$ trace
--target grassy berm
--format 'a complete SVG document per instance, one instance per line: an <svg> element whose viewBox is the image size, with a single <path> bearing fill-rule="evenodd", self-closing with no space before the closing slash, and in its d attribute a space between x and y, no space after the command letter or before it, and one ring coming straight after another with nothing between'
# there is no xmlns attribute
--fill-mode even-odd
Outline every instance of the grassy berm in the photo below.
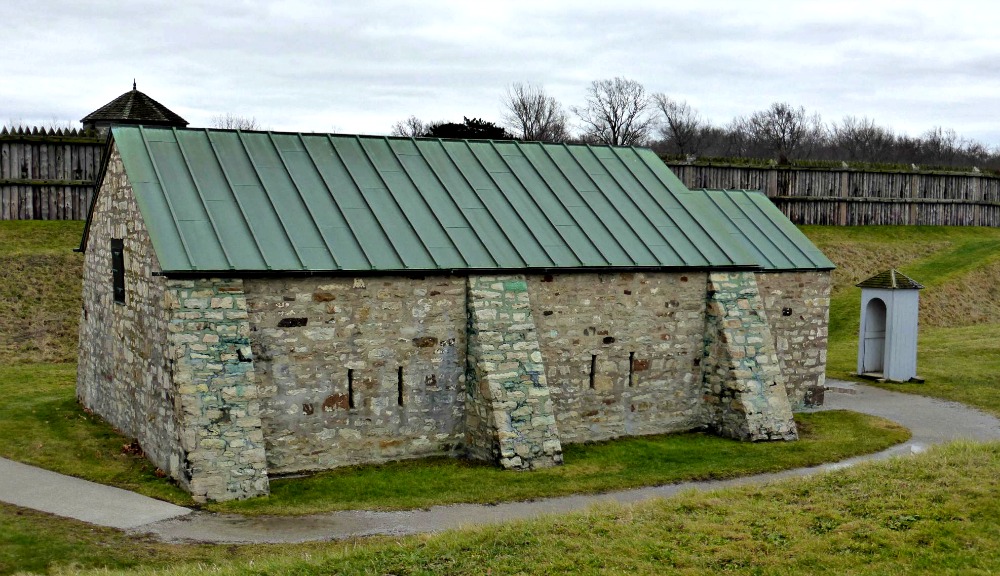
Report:
<svg viewBox="0 0 1000 576"><path fill-rule="evenodd" d="M166 545L12 507L0 506L0 575L21 571L72 573L97 567L134 573L303 574L514 574L518 573L769 574L990 574L1000 571L1000 558L991 552L999 541L1000 445L958 444L911 459L869 465L807 480L683 497L635 506L608 506L583 514L431 536L283 546ZM186 504L187 497L124 448L130 442L76 406L73 391L81 256L67 251L77 244L80 223L0 223L0 293L6 306L0 312L0 454ZM344 470L307 479L275 482L273 498L217 507L245 513L300 513L317 509L426 506L442 502L521 498L735 474L798 465L811 459L841 458L851 450L868 451L905 437L905 432L879 421L841 413L808 415L799 420L807 440L793 445L742 445L694 434L573 447L576 466L565 466L563 476L517 475L517 482L491 469L448 461L412 462ZM1000 322L991 307L1000 306L990 279L999 272L1000 230L934 228L808 228L808 233L838 264L831 314L830 370L840 378L851 372L857 327L857 281L893 265L929 286L922 294L921 370L928 384L890 387L961 400L1000 414L997 367ZM979 297L956 305L956 297Z"/></svg>

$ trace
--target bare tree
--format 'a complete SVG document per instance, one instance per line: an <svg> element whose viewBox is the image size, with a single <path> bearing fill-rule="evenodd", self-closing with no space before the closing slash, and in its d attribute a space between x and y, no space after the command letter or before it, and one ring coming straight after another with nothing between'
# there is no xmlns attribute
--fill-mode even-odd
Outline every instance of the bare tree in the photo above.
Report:
<svg viewBox="0 0 1000 576"><path fill-rule="evenodd" d="M696 110L690 107L686 101L676 101L662 93L653 94L653 100L662 115L659 130L664 142L663 143L669 153L682 154L698 153L702 141L706 134L707 123Z"/></svg>
<svg viewBox="0 0 1000 576"><path fill-rule="evenodd" d="M962 145L955 130L938 126L928 131L921 137L920 152L922 162L930 164L948 165L953 163L961 150Z"/></svg>
<svg viewBox="0 0 1000 576"><path fill-rule="evenodd" d="M230 113L223 115L215 115L210 120L211 126L215 128L245 130L249 131L262 129L259 123L255 117L248 117L237 115Z"/></svg>
<svg viewBox="0 0 1000 576"><path fill-rule="evenodd" d="M846 116L839 125L835 124L830 128L832 146L842 153L846 154L848 160L853 160L871 162L884 161L886 154L895 142L895 135L890 129L879 126L871 119L863 117Z"/></svg>
<svg viewBox="0 0 1000 576"><path fill-rule="evenodd" d="M569 138L568 116L561 104L553 97L546 94L542 87L530 84L514 83L507 90L502 102L504 109L501 123L520 139L534 141L564 142Z"/></svg>
<svg viewBox="0 0 1000 576"><path fill-rule="evenodd" d="M651 115L652 103L642 84L633 80L617 77L613 79L593 81L587 91L586 102L582 107L571 107L572 112L580 119L584 129L583 139L613 145L640 145L646 143L656 119Z"/></svg>
<svg viewBox="0 0 1000 576"><path fill-rule="evenodd" d="M818 115L807 117L804 107L795 108L787 103L773 103L765 110L755 112L738 122L753 144L764 153L777 157L779 161L786 162L791 155L810 142L810 139L822 138L822 129Z"/></svg>
<svg viewBox="0 0 1000 576"><path fill-rule="evenodd" d="M427 133L431 126L430 124L424 122L415 116L411 116L404 120L395 122L391 128L390 135L394 136L409 137L419 137Z"/></svg>

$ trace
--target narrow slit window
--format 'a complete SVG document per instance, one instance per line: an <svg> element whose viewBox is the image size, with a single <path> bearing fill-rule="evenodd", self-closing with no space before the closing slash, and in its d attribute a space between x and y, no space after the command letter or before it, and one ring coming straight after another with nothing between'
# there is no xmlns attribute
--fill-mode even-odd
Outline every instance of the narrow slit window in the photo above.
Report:
<svg viewBox="0 0 1000 576"><path fill-rule="evenodd" d="M355 404L353 379L353 369L348 369L348 405L350 409L355 409Z"/></svg>
<svg viewBox="0 0 1000 576"><path fill-rule="evenodd" d="M113 286L113 298L115 303L126 304L124 273L124 247L122 239L111 239L111 266Z"/></svg>
<svg viewBox="0 0 1000 576"><path fill-rule="evenodd" d="M594 389L595 385L596 363L597 355L592 355L591 360L590 366L589 383L589 388Z"/></svg>
<svg viewBox="0 0 1000 576"><path fill-rule="evenodd" d="M629 368L628 383L628 387L632 387L634 383L634 370L635 356L635 352L629 352Z"/></svg>
<svg viewBox="0 0 1000 576"><path fill-rule="evenodd" d="M403 368L399 366L397 373L397 406L404 406L403 374Z"/></svg>

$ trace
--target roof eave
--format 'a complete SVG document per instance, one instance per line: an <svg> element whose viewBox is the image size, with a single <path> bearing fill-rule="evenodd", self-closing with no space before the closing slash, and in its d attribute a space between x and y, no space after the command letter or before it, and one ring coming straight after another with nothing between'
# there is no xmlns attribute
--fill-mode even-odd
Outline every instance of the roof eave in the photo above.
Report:
<svg viewBox="0 0 1000 576"><path fill-rule="evenodd" d="M366 270L362 269L316 270L165 270L153 273L153 275L181 279L204 278L272 278L292 276L361 277L390 276L458 276L484 274L492 275L505 274L546 274L561 273L566 274L589 273L673 272L749 271L766 272L758 264L744 265L733 264L722 266L634 266L612 267L549 267L496 269L492 268L408 269Z"/></svg>

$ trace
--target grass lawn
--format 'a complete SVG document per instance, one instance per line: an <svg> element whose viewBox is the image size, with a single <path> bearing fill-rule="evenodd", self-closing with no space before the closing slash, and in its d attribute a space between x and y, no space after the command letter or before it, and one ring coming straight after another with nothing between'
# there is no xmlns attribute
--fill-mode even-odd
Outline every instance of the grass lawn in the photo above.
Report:
<svg viewBox="0 0 1000 576"><path fill-rule="evenodd" d="M659 574L712 575L722 573L764 575L811 574L864 575L934 574L983 575L1000 573L996 544L1000 539L1000 474L1000 444L957 443L911 458L871 463L832 473L763 486L696 493L634 505L604 505L585 512L434 535L284 546L217 546L163 545L82 524L0 506L0 575L12 572L15 567L64 573L100 567L99 574L188 574L206 572L218 575L435 574Z"/></svg>
<svg viewBox="0 0 1000 576"><path fill-rule="evenodd" d="M529 474L508 474L494 467L445 458L406 461L377 466L351 467L303 478L273 481L271 497L209 505L212 510L253 514L303 514L350 508L401 509L459 502L495 502L604 491L704 478L731 477L839 460L857 454L873 452L906 440L909 432L885 420L853 413L830 412L798 415L802 440L792 443L745 444L698 433L626 439L614 442L566 446L566 465ZM0 456L131 490L182 505L194 505L188 494L155 473L155 468L146 460L122 450L130 442L98 418L82 411L74 398L75 368L70 364L15 365L0 370Z"/></svg>
<svg viewBox="0 0 1000 576"><path fill-rule="evenodd" d="M979 445L959 443L912 458L870 464L808 479L675 498L632 506L603 506L590 512L429 536L275 546L168 545L0 504L0 575L21 570L66 573L97 568L143 573L288 574L514 574L518 573L759 574L992 574L1000 572L1000 557L994 551L1000 539L1000 443ZM215 505L213 509L251 514L288 513L355 507L405 508L447 502L517 499L749 473L838 459L906 438L906 431L848 412L800 415L804 442L749 445L693 434L567 447L567 466L550 471L513 475L448 459L343 469L302 479L273 481L271 498ZM77 243L81 223L0 223L0 305L0 455L121 486L186 505L190 498L161 477L145 461L121 452L127 440L77 407L74 397L75 328L79 305L79 256L64 252ZM1000 282L1000 230L908 227L806 228L806 232L838 263L831 307L829 374L843 378L854 368L859 294L853 283L890 266L899 268L928 287L921 295L920 372L929 382L884 387L963 401L1000 415Z"/></svg>
<svg viewBox="0 0 1000 576"><path fill-rule="evenodd" d="M921 292L918 373L927 380L925 384L880 384L883 388L926 395L967 403L1000 417L1000 287L1000 229L928 227L827 227L809 226L802 229L837 265L831 300L827 374L833 378L856 379L851 374L856 368L860 307L860 291L854 284L892 266L926 286Z"/></svg>
<svg viewBox="0 0 1000 576"><path fill-rule="evenodd" d="M680 434L621 439L616 441L565 446L565 465L523 474L508 473L493 466L446 458L403 461L384 465L345 468L296 479L272 481L270 497L207 505L209 510L247 514L301 514L340 509L409 509L456 502L490 503L541 498L578 493L592 493L700 479L728 478L842 460L854 454L875 452L910 438L908 431L889 421L844 410L796 415L801 437L798 442L744 444L701 433Z"/></svg>

